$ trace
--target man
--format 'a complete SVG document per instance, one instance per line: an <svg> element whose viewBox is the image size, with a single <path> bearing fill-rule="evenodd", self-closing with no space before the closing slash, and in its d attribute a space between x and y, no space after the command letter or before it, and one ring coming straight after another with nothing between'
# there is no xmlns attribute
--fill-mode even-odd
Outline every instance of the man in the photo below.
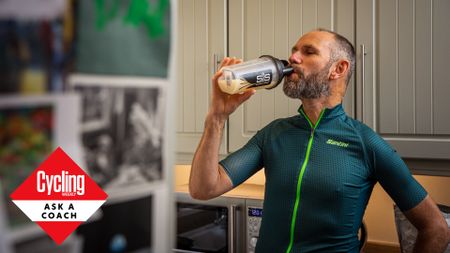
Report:
<svg viewBox="0 0 450 253"><path fill-rule="evenodd" d="M412 176L403 161L386 142L365 125L348 117L343 110L341 103L355 64L355 52L350 42L336 33L319 29L302 36L294 46L289 61L295 72L285 79L283 90L288 97L301 99L302 105L297 116L276 120L262 129L242 148L218 163L218 151L224 125L229 115L242 103L254 94L254 90L231 96L219 91L217 81L222 72L217 72L213 78L212 102L206 118L204 133L193 160L190 181L190 194L198 199L209 199L221 195L244 181L261 168L265 169L266 182L263 220L256 249L257 253L332 252L358 252L358 243L357 233L374 184L378 181L419 231L415 253L443 252L450 238L447 225L434 202ZM221 66L236 64L241 60L225 58Z"/></svg>

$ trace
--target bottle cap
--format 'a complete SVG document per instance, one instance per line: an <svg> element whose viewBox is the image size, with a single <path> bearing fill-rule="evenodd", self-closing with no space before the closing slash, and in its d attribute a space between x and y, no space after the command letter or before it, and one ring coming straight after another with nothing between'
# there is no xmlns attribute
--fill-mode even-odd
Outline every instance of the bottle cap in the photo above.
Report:
<svg viewBox="0 0 450 253"><path fill-rule="evenodd" d="M272 89L278 86L281 82L285 75L288 75L292 73L293 71L293 69L286 60L280 60L270 55L263 55L259 57L262 58L268 58L272 60L275 66L278 73L279 78L277 82L271 87L265 89Z"/></svg>

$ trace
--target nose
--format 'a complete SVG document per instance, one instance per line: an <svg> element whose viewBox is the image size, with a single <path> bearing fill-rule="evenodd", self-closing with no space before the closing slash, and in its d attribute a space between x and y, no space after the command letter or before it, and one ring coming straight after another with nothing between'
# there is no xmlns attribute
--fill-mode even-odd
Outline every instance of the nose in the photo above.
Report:
<svg viewBox="0 0 450 253"><path fill-rule="evenodd" d="M294 63L298 64L301 63L301 57L299 52L298 51L294 51L296 52L293 52L289 58L289 61L291 64Z"/></svg>

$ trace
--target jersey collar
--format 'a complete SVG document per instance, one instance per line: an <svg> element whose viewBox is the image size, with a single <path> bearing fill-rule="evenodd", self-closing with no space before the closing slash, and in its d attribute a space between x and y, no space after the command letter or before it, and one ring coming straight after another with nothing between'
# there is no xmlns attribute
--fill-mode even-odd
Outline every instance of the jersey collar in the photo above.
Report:
<svg viewBox="0 0 450 253"><path fill-rule="evenodd" d="M344 114L345 114L342 104L339 104L332 108L326 108L324 109L325 111L322 116L322 120L325 119L330 119L338 117ZM300 112L303 112L304 114L303 105L301 105L298 110L298 112L303 118L303 114Z"/></svg>

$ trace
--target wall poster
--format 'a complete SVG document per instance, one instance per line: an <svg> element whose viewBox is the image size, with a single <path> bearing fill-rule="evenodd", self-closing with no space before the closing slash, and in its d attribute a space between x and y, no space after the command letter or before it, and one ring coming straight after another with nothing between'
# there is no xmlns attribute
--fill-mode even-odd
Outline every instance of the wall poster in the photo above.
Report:
<svg viewBox="0 0 450 253"><path fill-rule="evenodd" d="M174 240L172 228L173 216L172 175L173 149L173 126L175 106L175 71L176 0L128 0L124 1L82 0L77 2L75 69L76 73L69 78L69 88L82 96L81 134L83 155L87 170L92 177L109 195L105 208L151 197L151 227L150 235L144 234L139 236L152 236L150 248L155 252L170 252Z"/></svg>
<svg viewBox="0 0 450 253"><path fill-rule="evenodd" d="M131 199L135 196L139 196L149 191L154 183L162 180L164 133L164 92L163 85L142 79L83 76L75 75L70 78L70 85L73 91L81 95L82 106L81 119L81 129L82 151L88 174L109 194L109 201L113 201L117 198Z"/></svg>
<svg viewBox="0 0 450 253"><path fill-rule="evenodd" d="M100 252L104 249L119 252L170 252L173 244L173 209L172 178L175 108L176 0L127 0L123 1L85 0L44 0L37 2L26 0L2 0L0 4L0 60L0 93L9 95L0 98L0 209L0 253L41 252L73 252L79 253ZM58 248L46 241L47 237L40 234L14 233L29 223L7 205L12 201L7 196L15 183L22 180L23 173L36 168L35 162L42 161L43 154L53 147L50 143L59 145L96 181L109 196L102 209L73 235L76 247ZM24 132L28 135L25 144L8 140ZM28 145L25 152L16 152L15 145ZM40 122L37 129L27 127L36 119ZM20 122L20 133L12 131L15 122ZM37 98L19 96L25 93L40 94ZM135 230L143 233L139 234L123 232ZM59 97L71 97L67 101ZM145 239L137 242L136 237ZM136 210L136 215L128 216ZM114 222L122 219L127 222ZM98 229L102 232L91 232Z"/></svg>

